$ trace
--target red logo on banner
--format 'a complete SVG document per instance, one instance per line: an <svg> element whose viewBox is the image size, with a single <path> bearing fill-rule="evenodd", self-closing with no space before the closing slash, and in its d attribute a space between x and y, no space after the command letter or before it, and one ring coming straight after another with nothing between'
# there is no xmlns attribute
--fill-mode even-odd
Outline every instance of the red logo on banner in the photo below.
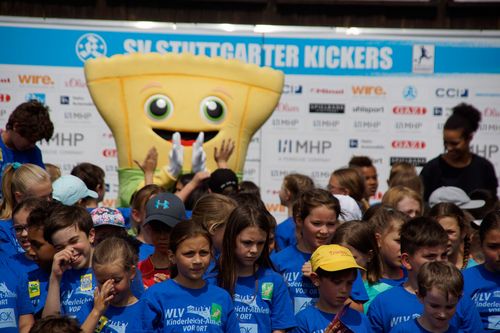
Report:
<svg viewBox="0 0 500 333"><path fill-rule="evenodd" d="M9 102L11 100L11 96L7 94L0 94L0 102Z"/></svg>
<svg viewBox="0 0 500 333"><path fill-rule="evenodd" d="M500 111L493 107L486 107L483 112L483 116L488 117L500 117Z"/></svg>
<svg viewBox="0 0 500 333"><path fill-rule="evenodd" d="M424 141L402 140L394 140L391 144L393 148L398 149L423 149L426 147L426 143Z"/></svg>
<svg viewBox="0 0 500 333"><path fill-rule="evenodd" d="M427 109L425 107L409 106L396 106L392 109L394 114L411 115L424 115L427 113Z"/></svg>
<svg viewBox="0 0 500 333"><path fill-rule="evenodd" d="M117 155L117 150L115 149L104 149L102 152L103 156L106 157L116 157Z"/></svg>
<svg viewBox="0 0 500 333"><path fill-rule="evenodd" d="M3 84L8 84L12 81L9 80L11 79L7 77L8 78L0 78L0 83Z"/></svg>

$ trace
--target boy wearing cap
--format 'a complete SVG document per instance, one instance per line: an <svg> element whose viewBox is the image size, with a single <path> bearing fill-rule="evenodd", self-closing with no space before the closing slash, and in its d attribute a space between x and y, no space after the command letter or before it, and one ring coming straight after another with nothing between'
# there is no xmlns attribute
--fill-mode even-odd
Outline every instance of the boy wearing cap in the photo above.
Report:
<svg viewBox="0 0 500 333"><path fill-rule="evenodd" d="M168 258L169 242L170 232L175 225L185 218L185 209L181 200L175 195L171 193L160 193L148 200L146 207L146 217L144 223L144 227L151 236L152 245L154 246L154 250L153 254L143 261L139 262L138 267L142 275L143 284L147 288L156 283L164 281L170 277L170 262Z"/></svg>
<svg viewBox="0 0 500 333"><path fill-rule="evenodd" d="M346 248L338 245L322 245L313 253L310 260L313 272L311 274L310 278L318 289L319 293L319 298L315 304L307 307L296 315L298 326L291 331L294 333L322 333L345 332L370 332L370 323L365 315L352 309L344 304L349 297L352 287L357 275L357 269L364 269L358 266L350 251Z"/></svg>

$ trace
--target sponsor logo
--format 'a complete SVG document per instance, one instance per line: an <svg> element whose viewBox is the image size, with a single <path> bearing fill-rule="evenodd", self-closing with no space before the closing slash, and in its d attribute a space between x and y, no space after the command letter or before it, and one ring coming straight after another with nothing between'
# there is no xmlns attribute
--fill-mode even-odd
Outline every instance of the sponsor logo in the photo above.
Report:
<svg viewBox="0 0 500 333"><path fill-rule="evenodd" d="M358 148L359 144L359 141L356 139L349 139L349 148Z"/></svg>
<svg viewBox="0 0 500 333"><path fill-rule="evenodd" d="M15 328L17 327L16 320L16 316L13 308L4 308L0 309L0 328L7 328L11 327Z"/></svg>
<svg viewBox="0 0 500 333"><path fill-rule="evenodd" d="M403 157L400 156L396 157L390 157L390 164L391 166L396 163L402 163L400 162L408 163L412 165L417 167L421 167L425 165L427 161L428 160L424 157Z"/></svg>
<svg viewBox="0 0 500 333"><path fill-rule="evenodd" d="M437 88L435 92L436 97L443 98L467 98L469 95L469 89L465 88Z"/></svg>
<svg viewBox="0 0 500 333"><path fill-rule="evenodd" d="M299 85L285 84L283 88L283 94L299 95L303 93L303 86L301 85Z"/></svg>
<svg viewBox="0 0 500 333"><path fill-rule="evenodd" d="M416 87L409 85L410 86L406 86L403 90L402 95L405 100L409 100L409 101L413 100L418 96Z"/></svg>
<svg viewBox="0 0 500 333"><path fill-rule="evenodd" d="M280 178L284 177L292 172L290 170L276 169L271 169L270 172L271 177ZM277 194L279 191L278 189L278 191Z"/></svg>
<svg viewBox="0 0 500 333"><path fill-rule="evenodd" d="M18 75L19 83L22 85L36 85L41 86L39 85L46 86L50 86L54 85L54 82L52 78L48 75L26 75L22 74L24 75Z"/></svg>
<svg viewBox="0 0 500 333"><path fill-rule="evenodd" d="M7 114L7 110L5 109L0 109L0 117L2 117L6 115Z"/></svg>
<svg viewBox="0 0 500 333"><path fill-rule="evenodd" d="M352 86L352 91L353 95L358 96L385 96L386 94L385 90L380 86Z"/></svg>
<svg viewBox="0 0 500 333"><path fill-rule="evenodd" d="M63 85L67 88L86 88L87 86L85 80L80 78L70 78L70 79L65 81Z"/></svg>
<svg viewBox="0 0 500 333"><path fill-rule="evenodd" d="M349 148L354 149L354 148L369 149L384 149L384 145L376 143L372 140L368 139L349 139Z"/></svg>
<svg viewBox="0 0 500 333"><path fill-rule="evenodd" d="M108 148L103 150L102 153L103 156L109 158L113 158L117 156L117 149Z"/></svg>
<svg viewBox="0 0 500 333"><path fill-rule="evenodd" d="M433 115L436 116L442 116L443 114L443 108L441 107L434 107L433 110Z"/></svg>
<svg viewBox="0 0 500 333"><path fill-rule="evenodd" d="M479 97L489 97L487 98L496 97L500 97L500 92L478 92L474 94L476 95L474 96Z"/></svg>
<svg viewBox="0 0 500 333"><path fill-rule="evenodd" d="M282 119L278 118L273 118L271 121L272 126L276 128L296 128L299 124L300 123L299 119L290 119L286 118Z"/></svg>
<svg viewBox="0 0 500 333"><path fill-rule="evenodd" d="M365 130L363 129L370 130L376 130L380 128L382 123L381 121L375 121L361 120L357 120L353 122L353 127L356 129Z"/></svg>
<svg viewBox="0 0 500 333"><path fill-rule="evenodd" d="M0 77L0 84L9 84L11 83L11 79L8 77Z"/></svg>
<svg viewBox="0 0 500 333"><path fill-rule="evenodd" d="M84 62L89 59L92 59L104 56L106 56L107 52L107 47L106 43L102 37L94 33L88 33L81 36L77 41L75 47L76 54L81 61Z"/></svg>
<svg viewBox="0 0 500 333"><path fill-rule="evenodd" d="M399 149L424 149L426 148L426 144L424 141L412 140L393 140L391 144L392 148Z"/></svg>
<svg viewBox="0 0 500 333"><path fill-rule="evenodd" d="M311 88L310 91L312 94L325 95L343 95L344 93L344 89L340 88L339 89L331 88Z"/></svg>
<svg viewBox="0 0 500 333"><path fill-rule="evenodd" d="M492 156L497 154L499 151L499 145L495 144L487 144L481 145L477 144L473 144L472 146L471 144L471 151L476 154L484 157L488 159L492 158Z"/></svg>
<svg viewBox="0 0 500 333"><path fill-rule="evenodd" d="M300 110L300 108L296 105L292 105L288 103L285 102L283 103L280 102L276 107L276 111L281 112L299 112Z"/></svg>
<svg viewBox="0 0 500 333"><path fill-rule="evenodd" d="M435 53L435 46L431 44L413 44L412 61L412 69L413 73L434 73Z"/></svg>
<svg viewBox="0 0 500 333"><path fill-rule="evenodd" d="M500 111L493 107L488 107L483 110L482 115L485 117L500 117Z"/></svg>
<svg viewBox="0 0 500 333"><path fill-rule="evenodd" d="M312 171L310 174L311 177L315 179L329 179L331 175L331 171Z"/></svg>
<svg viewBox="0 0 500 333"><path fill-rule="evenodd" d="M332 149L333 145L331 141L327 140L305 140L283 139L278 139L278 153L284 154L288 153L303 154L324 154L331 149Z"/></svg>
<svg viewBox="0 0 500 333"><path fill-rule="evenodd" d="M332 113L336 114L345 113L345 104L337 104L317 103L313 103L309 104L309 112L312 113Z"/></svg>
<svg viewBox="0 0 500 333"><path fill-rule="evenodd" d="M398 121L394 123L395 129L400 130L410 130L414 131L422 129L423 125L423 123L421 122L410 122L402 121Z"/></svg>
<svg viewBox="0 0 500 333"><path fill-rule="evenodd" d="M64 105L68 105L70 102L70 97L68 96L60 96L60 104Z"/></svg>
<svg viewBox="0 0 500 333"><path fill-rule="evenodd" d="M352 108L352 112L355 113L369 113L367 114L374 113L384 113L384 107L382 106L378 107L366 106L356 106Z"/></svg>
<svg viewBox="0 0 500 333"><path fill-rule="evenodd" d="M312 123L313 128L320 130L330 130L337 129L341 123L339 120L325 120L315 119L317 120L313 120Z"/></svg>
<svg viewBox="0 0 500 333"><path fill-rule="evenodd" d="M8 94L6 94L0 93L0 102L7 103L11 101L11 96Z"/></svg>
<svg viewBox="0 0 500 333"><path fill-rule="evenodd" d="M66 111L68 112L64 112L64 119L70 121L74 121L78 122L83 121L87 121L91 119L92 117L92 112L88 111L87 112L73 111Z"/></svg>
<svg viewBox="0 0 500 333"><path fill-rule="evenodd" d="M32 100L36 100L43 104L45 104L46 98L46 94L44 93L29 93L25 95L25 100L28 101Z"/></svg>
<svg viewBox="0 0 500 333"><path fill-rule="evenodd" d="M497 134L500 133L500 124L486 123L484 123L479 126L479 130L482 132L492 132Z"/></svg>
<svg viewBox="0 0 500 333"><path fill-rule="evenodd" d="M393 108L393 113L399 115L424 115L427 113L427 109L425 107L413 106L396 106L394 107Z"/></svg>
<svg viewBox="0 0 500 333"><path fill-rule="evenodd" d="M74 132L56 132L48 142L44 141L40 141L40 145L52 146L53 145L60 147L75 147L79 146L81 142L85 139L84 133Z"/></svg>

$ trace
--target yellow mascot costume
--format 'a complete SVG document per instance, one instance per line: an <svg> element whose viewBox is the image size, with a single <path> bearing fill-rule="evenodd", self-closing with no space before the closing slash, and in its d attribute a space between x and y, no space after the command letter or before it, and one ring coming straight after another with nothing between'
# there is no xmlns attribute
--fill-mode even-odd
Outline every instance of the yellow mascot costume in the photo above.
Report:
<svg viewBox="0 0 500 333"><path fill-rule="evenodd" d="M160 153L158 159L159 169L155 171L154 183L164 187L172 185L180 172L200 171L194 169L194 161L206 156L206 168L214 171L217 167L213 155L215 148L220 147L222 140L235 140L234 156L228 162L228 167L241 176L250 139L272 113L279 100L283 86L284 77L283 72L237 61L189 54L165 54L150 53L144 54L116 55L110 58L97 58L85 62L85 74L89 91L98 110L111 130L117 146L120 190L118 203L122 206L128 206L131 193L144 185L144 175L134 161L142 161L151 147L155 147ZM178 167L172 166L173 158L181 159ZM174 154L182 144L182 154Z"/></svg>

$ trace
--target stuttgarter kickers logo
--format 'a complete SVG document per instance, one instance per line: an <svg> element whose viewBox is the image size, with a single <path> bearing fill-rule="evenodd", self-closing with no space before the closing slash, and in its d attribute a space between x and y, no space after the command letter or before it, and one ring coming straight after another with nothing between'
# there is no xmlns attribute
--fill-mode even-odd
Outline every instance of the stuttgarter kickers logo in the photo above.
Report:
<svg viewBox="0 0 500 333"><path fill-rule="evenodd" d="M84 62L89 59L94 59L99 57L106 56L107 52L107 45L103 38L96 34L92 33L88 33L81 36L77 41L75 46L75 50L78 57L82 62Z"/></svg>

